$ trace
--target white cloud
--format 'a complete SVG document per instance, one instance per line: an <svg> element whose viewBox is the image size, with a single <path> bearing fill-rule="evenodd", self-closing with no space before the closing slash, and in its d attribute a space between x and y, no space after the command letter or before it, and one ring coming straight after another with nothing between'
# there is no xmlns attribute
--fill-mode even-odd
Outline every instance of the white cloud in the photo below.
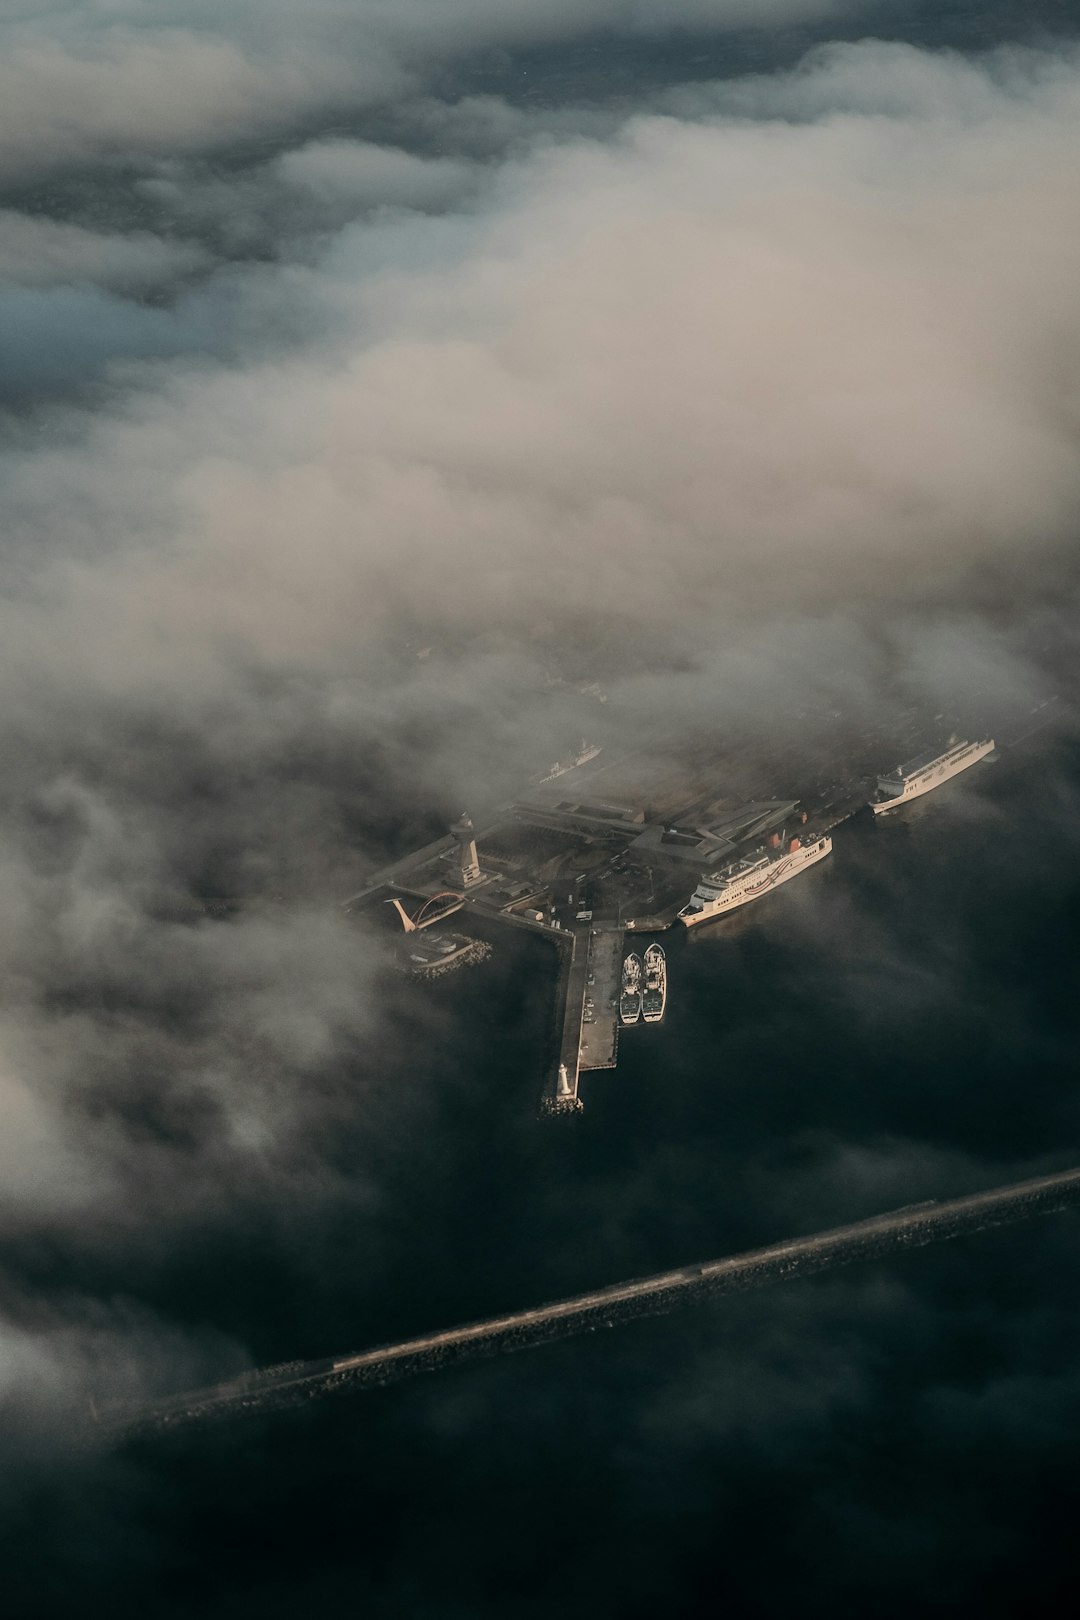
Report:
<svg viewBox="0 0 1080 1620"><path fill-rule="evenodd" d="M997 89L987 73L982 118L839 114L800 128L781 122L638 120L615 145L574 143L506 167L482 215L345 232L298 293L331 317L331 344L269 365L187 375L175 368L74 442L34 458L28 522L77 533L94 510L120 561L70 562L70 608L91 632L65 640L101 681L158 667L176 678L197 647L245 646L259 659L348 668L358 632L396 612L460 623L527 622L567 604L567 582L597 610L670 621L724 612L726 601L808 602L848 588L903 594L1002 551L1031 556L1073 534L1080 491L1075 408L1061 370L1078 337L1073 291L1080 261L1074 168L1062 160L1077 115L1077 77L1061 68ZM165 500L172 541L146 546ZM299 173L327 154L297 153Z"/></svg>
<svg viewBox="0 0 1080 1620"><path fill-rule="evenodd" d="M407 209L434 210L461 199L475 183L475 171L471 164L448 158L424 159L398 149L365 142L338 139L312 142L284 154L275 164L275 173L282 183L328 204L346 205L353 212L383 205Z"/></svg>
<svg viewBox="0 0 1080 1620"><path fill-rule="evenodd" d="M75 8L45 6L5 23L0 60L0 176L37 172L54 164L201 150L228 141L288 128L292 121L331 107L342 111L389 103L431 66L483 47L511 48L555 41L610 27L640 29L765 27L847 9L835 0L688 0L663 5L650 0L459 0L433 6L424 0L310 0L301 8L276 0L241 0L226 7L190 0L149 8L135 0L100 1Z"/></svg>
<svg viewBox="0 0 1080 1620"><path fill-rule="evenodd" d="M87 282L117 291L142 293L157 286L206 268L211 259L205 250L195 243L165 241L145 231L125 235L104 233L49 219L0 209L0 277L21 285L42 287L77 282Z"/></svg>

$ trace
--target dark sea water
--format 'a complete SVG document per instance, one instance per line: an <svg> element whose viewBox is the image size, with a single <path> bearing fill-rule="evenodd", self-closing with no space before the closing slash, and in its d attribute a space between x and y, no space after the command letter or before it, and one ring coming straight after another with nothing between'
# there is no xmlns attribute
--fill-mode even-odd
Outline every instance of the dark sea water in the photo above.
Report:
<svg viewBox="0 0 1080 1620"><path fill-rule="evenodd" d="M67 1599L103 1612L268 1617L347 1612L414 1616L784 1614L1030 1613L1071 1570L1080 1386L1079 1228L1062 1216L901 1258L282 1416L74 1464L62 1456L29 1484L5 1558L16 1613L63 1612ZM554 969L544 941L509 939L489 965L400 1001L401 1043L365 1057L364 1107L338 1120L323 1149L334 1172L322 1200L272 1204L248 1192L162 1267L123 1278L129 1290L180 1322L212 1324L265 1361L351 1349L895 1208L1079 1162L1080 754L1068 741L1037 738L892 819L859 817L837 830L831 859L745 915L692 935L668 933L670 1000L664 1025L624 1032L617 1071L586 1076L580 1120L540 1123L534 1113ZM104 1260L71 1260L73 1283L105 1289Z"/></svg>

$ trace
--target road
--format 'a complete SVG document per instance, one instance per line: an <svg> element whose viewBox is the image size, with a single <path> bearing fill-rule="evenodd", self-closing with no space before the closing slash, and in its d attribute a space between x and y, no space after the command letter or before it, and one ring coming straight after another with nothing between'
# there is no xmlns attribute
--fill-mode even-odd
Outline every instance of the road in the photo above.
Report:
<svg viewBox="0 0 1080 1620"><path fill-rule="evenodd" d="M736 1256L632 1280L556 1302L362 1352L264 1369L218 1385L141 1406L115 1409L99 1419L103 1428L117 1435L160 1431L289 1406L373 1384L383 1384L461 1361L522 1349L647 1315L661 1314L717 1294L760 1287L864 1259L880 1259L899 1249L921 1246L1080 1204L1080 1167L947 1201L911 1206L825 1232L790 1240Z"/></svg>

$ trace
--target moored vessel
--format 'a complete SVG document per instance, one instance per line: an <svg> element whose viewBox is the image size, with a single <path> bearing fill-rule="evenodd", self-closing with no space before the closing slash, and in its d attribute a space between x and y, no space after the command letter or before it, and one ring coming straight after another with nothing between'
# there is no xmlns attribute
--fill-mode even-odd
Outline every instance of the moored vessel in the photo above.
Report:
<svg viewBox="0 0 1080 1620"><path fill-rule="evenodd" d="M653 942L644 953L644 988L642 998L642 1015L645 1022L659 1022L664 1016L667 996L666 959L662 947Z"/></svg>
<svg viewBox="0 0 1080 1620"><path fill-rule="evenodd" d="M876 793L869 803L875 814L888 813L942 785L953 777L986 757L995 747L994 740L989 738L975 742L963 741L953 737L944 752L924 754L897 768L894 772L878 778Z"/></svg>
<svg viewBox="0 0 1080 1620"><path fill-rule="evenodd" d="M602 752L602 747L582 739L581 748L567 759L554 762L547 773L536 779L541 785L552 781L589 762Z"/></svg>
<svg viewBox="0 0 1080 1620"><path fill-rule="evenodd" d="M826 857L832 849L832 840L827 834L811 837L793 837L782 852L759 849L702 878L688 903L679 914L679 919L689 928L735 910L759 898Z"/></svg>
<svg viewBox="0 0 1080 1620"><path fill-rule="evenodd" d="M641 1015L643 996L643 967L641 958L636 952L630 954L624 961L622 975L622 986L619 1004L620 1022L624 1025L632 1025L637 1023Z"/></svg>

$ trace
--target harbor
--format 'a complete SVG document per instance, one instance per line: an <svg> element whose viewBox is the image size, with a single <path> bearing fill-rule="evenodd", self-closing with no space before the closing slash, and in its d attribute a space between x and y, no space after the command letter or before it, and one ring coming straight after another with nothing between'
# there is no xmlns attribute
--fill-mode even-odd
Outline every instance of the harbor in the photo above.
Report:
<svg viewBox="0 0 1080 1620"><path fill-rule="evenodd" d="M580 1113L583 1075L616 1067L626 1028L663 1020L667 997L668 957L656 938L674 927L693 929L735 913L832 855L834 830L860 812L896 808L995 754L993 740L965 743L954 734L930 746L931 722L912 709L891 732L860 733L837 717L835 745L819 743L812 761L795 744L787 758L743 739L708 756L701 743L686 742L678 764L647 751L613 756L586 742L564 763L536 780L525 796L473 819L463 814L444 836L383 870L345 904L348 910L386 903L397 911L403 931L398 960L416 977L431 978L486 960L500 928L523 929L546 939L558 957L551 1050L540 1090L539 1109L548 1116Z"/></svg>

